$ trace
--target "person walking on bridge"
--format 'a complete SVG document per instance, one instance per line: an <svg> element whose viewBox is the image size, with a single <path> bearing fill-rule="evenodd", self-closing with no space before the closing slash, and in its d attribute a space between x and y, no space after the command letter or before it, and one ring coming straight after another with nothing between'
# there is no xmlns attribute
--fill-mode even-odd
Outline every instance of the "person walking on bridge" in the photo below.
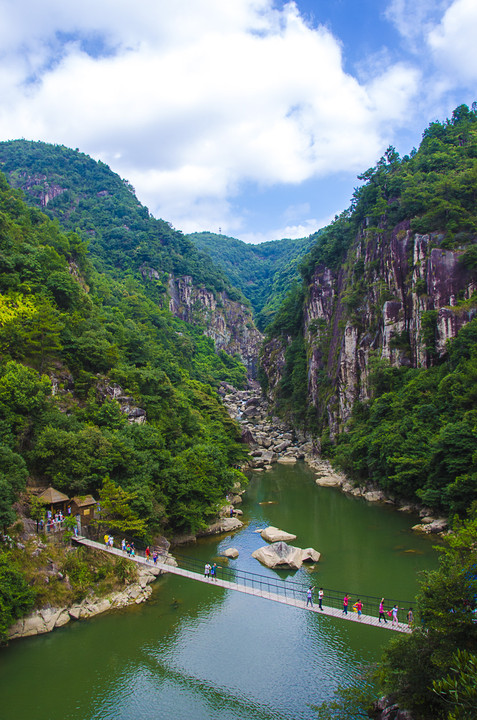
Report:
<svg viewBox="0 0 477 720"><path fill-rule="evenodd" d="M323 611L323 607L322 605L324 594L323 588L320 588L319 591L318 595L319 599L319 608L322 612Z"/></svg>
<svg viewBox="0 0 477 720"><path fill-rule="evenodd" d="M204 573L204 577L207 579L209 579L211 568L210 564L208 562L205 564Z"/></svg>
<svg viewBox="0 0 477 720"><path fill-rule="evenodd" d="M347 616L349 599L349 594L347 593L346 593L343 600L343 613Z"/></svg>
<svg viewBox="0 0 477 720"><path fill-rule="evenodd" d="M395 604L392 609L392 624L394 625L398 625L398 611L399 609L397 604Z"/></svg>
<svg viewBox="0 0 477 720"><path fill-rule="evenodd" d="M361 619L362 609L362 603L359 598L358 600L353 606L353 610L357 612L358 616L358 619Z"/></svg>
<svg viewBox="0 0 477 720"><path fill-rule="evenodd" d="M382 598L379 605L379 623L381 623L381 619L383 619L385 624L387 623L387 621L385 617L384 604L384 598Z"/></svg>
<svg viewBox="0 0 477 720"><path fill-rule="evenodd" d="M311 605L312 608L313 606L313 598L312 593L313 595L314 586L309 586L309 587L307 591L307 599L306 606Z"/></svg>

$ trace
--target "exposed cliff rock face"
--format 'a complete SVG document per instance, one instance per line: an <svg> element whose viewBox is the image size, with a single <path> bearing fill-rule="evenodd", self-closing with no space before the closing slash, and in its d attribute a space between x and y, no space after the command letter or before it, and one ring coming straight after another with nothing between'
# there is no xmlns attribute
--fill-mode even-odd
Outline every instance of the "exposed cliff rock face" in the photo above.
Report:
<svg viewBox="0 0 477 720"><path fill-rule="evenodd" d="M174 315L189 323L202 326L204 330L204 334L212 339L217 350L222 350L231 355L238 355L247 368L250 377L255 377L257 366L259 351L263 338L255 326L250 310L244 305L230 299L224 292L215 294L211 291L194 285L191 276L186 276L175 278L171 275L168 283L169 303L169 309Z"/></svg>
<svg viewBox="0 0 477 720"><path fill-rule="evenodd" d="M437 248L441 236L412 234L408 222L403 222L386 235L364 230L348 253L346 261L340 269L334 271L322 265L316 266L304 308L304 326L308 364L308 394L310 403L316 407L319 414L327 418L332 435L339 431L350 415L354 401L368 398L368 373L370 352L374 351L395 366L428 367L445 354L447 341L477 314L477 303L470 299L477 289L476 280L460 261L462 251ZM262 351L263 367L268 379L269 400L274 400L283 371L287 338L273 338Z"/></svg>
<svg viewBox="0 0 477 720"><path fill-rule="evenodd" d="M49 182L47 174L35 174L31 175L26 172L18 172L18 179L21 180L21 186L23 191L38 199L42 208L46 208L49 202L66 191L66 189L57 183Z"/></svg>

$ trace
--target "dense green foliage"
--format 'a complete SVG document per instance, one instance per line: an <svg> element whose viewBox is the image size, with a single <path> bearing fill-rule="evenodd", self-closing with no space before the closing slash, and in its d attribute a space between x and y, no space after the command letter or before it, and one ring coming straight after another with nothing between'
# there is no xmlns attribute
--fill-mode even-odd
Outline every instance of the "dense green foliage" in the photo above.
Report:
<svg viewBox="0 0 477 720"><path fill-rule="evenodd" d="M0 642L4 641L8 629L17 619L21 617L32 608L35 600L35 594L28 585L22 573L12 565L10 553L6 550L0 547Z"/></svg>
<svg viewBox="0 0 477 720"><path fill-rule="evenodd" d="M87 155L62 146L22 140L0 142L0 167L13 187L23 189L29 202L39 207L52 219L57 219L64 230L77 232L89 246L91 260L98 269L124 279L125 273L135 276L142 267L154 268L160 277L144 286L152 299L160 299L166 288L168 272L177 276L190 275L196 284L202 284L214 292L226 290L233 300L238 298L237 293L205 254L200 252L188 238L171 227L169 223L153 218L146 207L139 203L130 184L111 171L104 163L95 161Z"/></svg>
<svg viewBox="0 0 477 720"><path fill-rule="evenodd" d="M462 329L459 335L450 345L448 359L441 365L427 369L413 369L393 368L383 361L375 360L371 380L374 396L371 400L356 405L347 433L340 435L335 454L335 462L358 482L372 481L390 492L413 500L420 499L425 504L449 514L464 513L477 495L477 318Z"/></svg>
<svg viewBox="0 0 477 720"><path fill-rule="evenodd" d="M257 327L263 330L273 319L282 302L292 285L299 277L298 266L303 256L316 241L317 234L306 238L294 239L284 239L262 243L258 245L248 244L233 238L206 232L192 233L188 236L198 249L208 253L214 261L224 272L231 282L250 302L255 312Z"/></svg>
<svg viewBox="0 0 477 720"><path fill-rule="evenodd" d="M434 122L425 131L419 149L401 158L391 146L376 165L358 177L364 182L354 193L351 206L315 237L316 243L300 265L303 278L309 281L318 262L332 268L339 266L360 228L390 230L403 220L410 220L412 229L420 233L439 232L446 234L441 247L449 248L464 243L477 234L477 111L462 105L455 110L451 119L444 123ZM468 258L469 263L476 262L473 249Z"/></svg>
<svg viewBox="0 0 477 720"><path fill-rule="evenodd" d="M108 476L131 495L130 509L147 525L147 532L197 530L216 512L217 505L238 478L233 468L243 455L237 429L218 400L214 389L222 379L240 386L246 371L236 359L215 352L213 343L197 330L179 321L146 294L140 281L126 275L123 281L95 270L77 233L66 233L37 209L28 208L2 176L0 183L0 451L3 460L0 478L0 522L7 526L13 519L12 504L28 473L35 483L50 484L69 495L98 492ZM127 408L141 420L146 412L146 423L128 422ZM114 394L124 397L122 406Z"/></svg>
<svg viewBox="0 0 477 720"><path fill-rule="evenodd" d="M477 202L477 112L461 105L445 123L432 123L424 133L420 148L401 159L392 147L378 163L362 175L363 184L355 191L351 207L320 233L314 246L301 263L303 287L294 286L267 329L269 349L282 348L286 364L276 391L277 409L290 420L321 435L322 449L335 455L335 462L359 483L373 482L389 492L452 514L464 511L477 494L476 418L477 342L476 320L465 326L443 360L439 360L436 345L437 310L430 305L422 312L420 342L427 357L428 370L411 368L410 341L406 330L390 339L390 348L401 351L406 360L399 369L372 357L369 365L371 400L356 404L350 422L340 428L336 448L329 442L328 411L336 412L336 380L341 339L347 324L369 338L382 331L382 306L388 300L397 300L379 274L379 245L405 235L404 227L432 234L430 247L458 250L462 267L470 274L476 270ZM306 337L302 311L315 275L326 268L334 270L337 302L334 327L319 319L308 324ZM309 383L309 359L312 351L321 368L313 377L316 405L306 408ZM426 283L421 279L412 285L412 246L408 251L409 271L406 286L419 297L427 295ZM477 300L459 298L459 312L472 314Z"/></svg>
<svg viewBox="0 0 477 720"><path fill-rule="evenodd" d="M466 522L457 525L442 555L439 569L424 574L418 599L416 628L412 634L397 638L385 652L381 669L381 678L385 691L393 693L401 706L409 709L416 718L437 720L454 719L470 720L477 715L477 624L475 620L477 604L477 515L474 511Z"/></svg>

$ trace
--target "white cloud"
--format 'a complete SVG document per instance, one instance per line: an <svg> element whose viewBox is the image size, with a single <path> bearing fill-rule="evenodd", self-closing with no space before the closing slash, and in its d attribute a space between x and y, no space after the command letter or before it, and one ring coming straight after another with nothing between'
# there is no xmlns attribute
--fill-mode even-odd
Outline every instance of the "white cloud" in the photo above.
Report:
<svg viewBox="0 0 477 720"><path fill-rule="evenodd" d="M477 79L477 3L473 0L455 0L444 15L439 25L430 32L428 42L434 56L434 60L453 86L473 82Z"/></svg>
<svg viewBox="0 0 477 720"><path fill-rule="evenodd" d="M326 226L334 219L336 214L332 213L320 218L311 218L306 216L300 223L278 225L267 231L261 232L248 232L240 234L240 239L245 242L254 244L258 244L283 238L292 239L305 238Z"/></svg>
<svg viewBox="0 0 477 720"><path fill-rule="evenodd" d="M433 25L453 0L391 0L385 11L385 16L393 23L400 34L409 41L416 41L428 32Z"/></svg>
<svg viewBox="0 0 477 720"><path fill-rule="evenodd" d="M54 0L0 0L2 63L0 73L0 139L34 138L76 147L102 160L134 184L139 197L155 213L187 231L220 225L228 231L239 229L241 222L230 202L245 182L268 186L279 183L294 183L340 171L359 171L377 159L394 128L403 121L417 89L419 73L401 64L381 68L378 75L362 83L343 71L340 45L326 28L308 26L292 2L278 12L270 0L146 0L133 4L128 0L85 0L80 4Z"/></svg>

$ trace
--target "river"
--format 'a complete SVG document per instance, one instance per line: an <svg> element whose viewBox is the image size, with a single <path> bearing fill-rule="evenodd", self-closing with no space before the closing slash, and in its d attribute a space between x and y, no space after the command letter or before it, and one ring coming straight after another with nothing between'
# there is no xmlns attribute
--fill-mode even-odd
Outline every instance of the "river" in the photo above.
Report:
<svg viewBox="0 0 477 720"><path fill-rule="evenodd" d="M0 720L235 720L312 720L317 717L313 706L331 698L338 683L350 684L363 663L375 662L393 634L385 630L334 619L168 574L157 581L150 602L66 626L47 635L15 641L0 650ZM229 566L277 578L277 572L263 567L249 554L264 543L255 530L272 524L297 535L297 546L317 548L323 557L312 569L299 569L293 579L350 593L412 598L416 592L418 571L438 565L432 540L409 531L416 518L382 505L370 504L331 488L319 488L314 482L314 473L302 462L295 466L277 465L273 470L253 476L242 506L246 525L231 537L201 539L197 544L179 549L182 553L205 561L216 557L225 547L236 547L240 554ZM374 613L376 608L363 608L364 612Z"/></svg>

